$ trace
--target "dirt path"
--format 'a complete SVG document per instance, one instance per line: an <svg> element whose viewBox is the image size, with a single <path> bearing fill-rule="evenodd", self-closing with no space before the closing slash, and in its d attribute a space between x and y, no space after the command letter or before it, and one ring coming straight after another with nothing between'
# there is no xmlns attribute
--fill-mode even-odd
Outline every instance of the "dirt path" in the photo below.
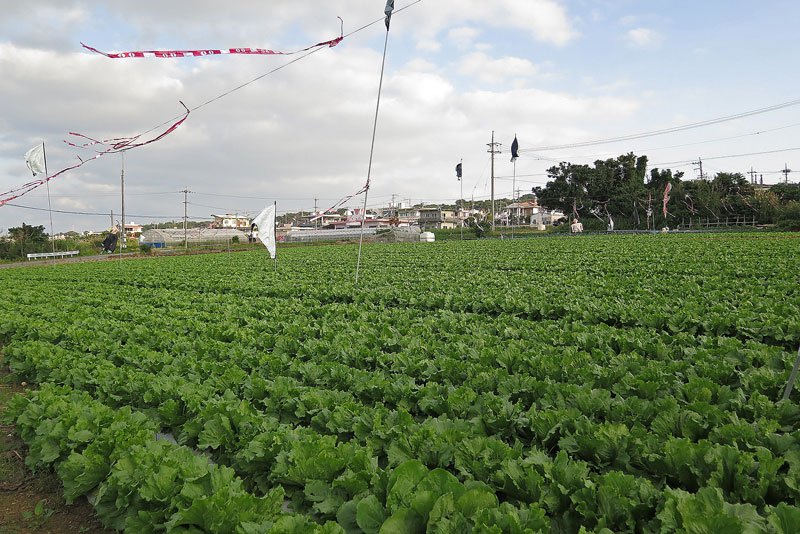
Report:
<svg viewBox="0 0 800 534"><path fill-rule="evenodd" d="M58 534L109 534L94 517L93 509L84 498L72 505L66 506L60 481L53 472L43 472L32 473L23 462L28 452L22 441L15 436L13 425L0 425L0 534L27 534L31 533ZM24 387L14 381L0 354L0 420L12 395L24 392Z"/></svg>

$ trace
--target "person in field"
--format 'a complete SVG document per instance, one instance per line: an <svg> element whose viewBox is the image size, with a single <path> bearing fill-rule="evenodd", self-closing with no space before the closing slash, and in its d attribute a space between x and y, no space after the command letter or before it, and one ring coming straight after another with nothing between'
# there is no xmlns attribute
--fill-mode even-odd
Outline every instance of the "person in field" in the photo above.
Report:
<svg viewBox="0 0 800 534"><path fill-rule="evenodd" d="M570 227L572 233L582 233L583 231L583 227L582 222L581 224L577 218L575 219L574 219L572 224Z"/></svg>

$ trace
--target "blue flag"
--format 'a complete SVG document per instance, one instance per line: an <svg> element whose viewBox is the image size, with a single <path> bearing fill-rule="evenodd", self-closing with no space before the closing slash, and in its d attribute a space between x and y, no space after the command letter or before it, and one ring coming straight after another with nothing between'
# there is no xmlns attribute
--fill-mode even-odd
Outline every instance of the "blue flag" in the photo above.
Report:
<svg viewBox="0 0 800 534"><path fill-rule="evenodd" d="M518 141L516 135L515 136L514 140L512 143L511 147L511 151L512 155L511 162L515 162L518 157L518 152L519 148Z"/></svg>
<svg viewBox="0 0 800 534"><path fill-rule="evenodd" d="M394 9L394 0L387 0L385 11L386 16L385 21L387 31L389 30L392 13Z"/></svg>

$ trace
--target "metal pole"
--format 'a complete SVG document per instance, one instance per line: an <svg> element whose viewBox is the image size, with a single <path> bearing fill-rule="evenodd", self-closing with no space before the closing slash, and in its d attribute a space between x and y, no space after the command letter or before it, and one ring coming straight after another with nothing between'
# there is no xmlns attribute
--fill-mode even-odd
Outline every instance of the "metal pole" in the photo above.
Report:
<svg viewBox="0 0 800 534"><path fill-rule="evenodd" d="M460 190L460 207L461 205L460 211L463 212L463 159L462 157L461 162L462 175L459 179L461 192ZM464 224L463 213L459 213L460 224L461 230L461 236L460 238L463 242L463 228Z"/></svg>
<svg viewBox="0 0 800 534"><path fill-rule="evenodd" d="M495 146L494 135L494 131L492 131L491 158L491 212L492 220L491 227L493 233L495 230L495 195L494 180L495 182L494 163Z"/></svg>
<svg viewBox="0 0 800 534"><path fill-rule="evenodd" d="M799 370L800 370L800 348L792 371L788 382L783 395L783 400L787 400L789 397L791 392Z"/></svg>
<svg viewBox="0 0 800 534"><path fill-rule="evenodd" d="M275 243L275 254L274 269L277 273L278 266L277 243L277 239L275 226L275 222L273 221L272 227L270 231L273 233L273 240ZM277 203L278 202L274 201L274 209L275 217L277 220Z"/></svg>
<svg viewBox="0 0 800 534"><path fill-rule="evenodd" d="M516 198L515 200L516 194L515 184L516 170L516 160L514 160L513 165L513 170L512 193L512 204L516 204ZM512 228L512 240L514 237L514 232L515 228L513 216L511 220ZM519 210L519 206L515 209Z"/></svg>
<svg viewBox="0 0 800 534"><path fill-rule="evenodd" d="M372 141L368 169L367 181L365 189L364 209L362 215L362 220L359 244L355 284L358 283L359 276L361 255L362 251L364 226L366 219L366 211L368 194L370 186L371 171L377 126L378 117L380 105L382 86L385 68L385 61L387 52L389 31L387 26L383 56L379 86L373 130Z"/></svg>
<svg viewBox="0 0 800 534"><path fill-rule="evenodd" d="M43 156L45 168L45 180L47 185L48 205L48 209L50 222L51 232L51 240L53 256L53 265L56 265L55 251L54 230L52 215L51 201L49 183L49 176L47 168L47 162L46 155L45 144L43 141L42 145L43 151Z"/></svg>
<svg viewBox="0 0 800 534"><path fill-rule="evenodd" d="M184 191L185 200L184 201L184 240L185 250L188 250L188 241L187 220L188 192L188 187L186 187Z"/></svg>
<svg viewBox="0 0 800 534"><path fill-rule="evenodd" d="M119 257L120 263L120 269L122 266L122 258L123 246L125 242L125 214L124 191L124 155L125 151L123 150L121 153L121 224L119 245L120 249Z"/></svg>

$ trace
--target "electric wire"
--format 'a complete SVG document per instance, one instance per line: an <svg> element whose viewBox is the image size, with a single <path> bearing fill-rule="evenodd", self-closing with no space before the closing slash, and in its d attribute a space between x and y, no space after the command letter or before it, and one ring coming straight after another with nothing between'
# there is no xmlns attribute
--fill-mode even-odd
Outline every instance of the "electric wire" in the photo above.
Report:
<svg viewBox="0 0 800 534"><path fill-rule="evenodd" d="M327 47L319 47L295 58L271 70L237 86L194 107L188 109L193 112L204 107L246 87L270 75L304 59L317 52ZM343 39L349 37L385 20L381 17L350 32L342 36ZM144 135L164 126L171 124L184 115L179 115L168 120L141 133L140 135ZM401 12L423 1L424 0L415 0L415 1L403 7L394 10L394 14Z"/></svg>
<svg viewBox="0 0 800 534"><path fill-rule="evenodd" d="M52 212L56 213L87 216L96 216L109 217L109 213L89 212L83 212L63 210L52 210ZM169 216L141 215L131 214L126 216L133 218L152 219L168 219L173 220L182 219L183 216ZM6 206L37 211L48 211L48 208L41 208L17 204L9 202L4 205ZM188 217L201 220L204 218L194 217Z"/></svg>
<svg viewBox="0 0 800 534"><path fill-rule="evenodd" d="M736 114L679 126L634 134L620 136L591 141L565 144L535 147L528 149L520 149L520 152L525 152L544 151L592 146L632 140L674 133L722 123L782 109L800 104L800 99L787 102Z"/></svg>

